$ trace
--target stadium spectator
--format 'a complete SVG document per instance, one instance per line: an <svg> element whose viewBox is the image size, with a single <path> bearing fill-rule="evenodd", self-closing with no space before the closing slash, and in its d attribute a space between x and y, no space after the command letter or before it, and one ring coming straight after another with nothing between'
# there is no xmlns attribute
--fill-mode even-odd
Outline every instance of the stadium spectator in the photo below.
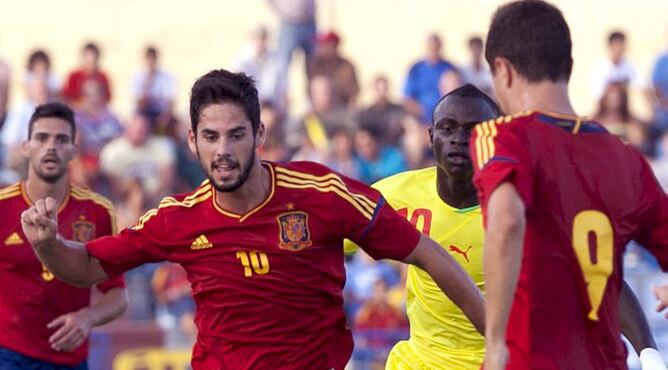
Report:
<svg viewBox="0 0 668 370"><path fill-rule="evenodd" d="M176 161L174 153L174 145L171 139L149 134L149 123L147 118L138 113L133 116L125 127L124 135L109 142L101 151L99 160L102 172L111 182L114 196L123 192L135 178L139 180L147 198L147 204L157 204L160 198L173 190Z"/></svg>
<svg viewBox="0 0 668 370"><path fill-rule="evenodd" d="M630 110L627 85L623 83L617 82L608 85L600 99L599 99L597 112L594 114L593 119L603 124L610 132L622 137L626 137L626 129L628 125L641 123Z"/></svg>
<svg viewBox="0 0 668 370"><path fill-rule="evenodd" d="M358 250L346 264L346 283L344 292L346 296L344 303L346 307L346 313L352 322L361 306L372 297L373 291L373 284L379 280L383 280L389 287L393 287L400 282L400 275L398 270L387 261L376 261L366 253Z"/></svg>
<svg viewBox="0 0 668 370"><path fill-rule="evenodd" d="M173 135L174 128L169 126L175 125L173 114L173 107L176 94L176 86L173 75L158 66L159 57L159 53L156 47L149 46L145 49L144 56L145 67L141 70L135 73L132 80L131 89L135 105L135 110L148 118L151 124L152 132L162 134Z"/></svg>
<svg viewBox="0 0 668 370"><path fill-rule="evenodd" d="M405 157L401 151L396 147L380 144L377 132L369 128L361 128L356 131L354 141L360 169L360 175L359 180L367 184L371 184L383 178L408 169Z"/></svg>
<svg viewBox="0 0 668 370"><path fill-rule="evenodd" d="M369 127L380 133L380 139L383 144L388 145L399 146L403 132L403 127L402 122L407 114L403 106L391 100L389 89L390 91L388 77L384 75L379 75L374 78L373 86L374 94L374 99L371 105L360 111L357 119L360 127Z"/></svg>
<svg viewBox="0 0 668 370"><path fill-rule="evenodd" d="M434 33L428 36L426 46L426 54L424 59L417 62L411 67L407 76L404 87L404 106L409 113L420 119L421 122L426 125L431 123L431 112L441 96L439 88L439 82L440 78L444 72L455 69L454 65L443 58L442 51L442 39Z"/></svg>
<svg viewBox="0 0 668 370"><path fill-rule="evenodd" d="M10 71L9 64L2 58L0 58L0 130L1 130L5 121L8 112L9 100L9 93L11 72Z"/></svg>
<svg viewBox="0 0 668 370"><path fill-rule="evenodd" d="M31 52L28 59L26 72L22 78L27 92L33 78L42 78L39 76L46 76L46 79L50 97L56 98L59 93L60 86L60 82L56 75L52 72L50 58L46 51L38 49Z"/></svg>
<svg viewBox="0 0 668 370"><path fill-rule="evenodd" d="M452 69L446 71L442 73L439 79L439 90L441 95L445 95L461 86L462 84L462 79L461 75L457 69Z"/></svg>
<svg viewBox="0 0 668 370"><path fill-rule="evenodd" d="M70 73L61 92L61 97L72 104L78 104L82 94L82 86L85 80L91 78L99 80L104 88L105 101L109 102L111 98L111 90L109 80L105 72L100 69L100 57L101 53L99 48L95 43L89 42L84 47L81 52L81 63L79 68Z"/></svg>
<svg viewBox="0 0 668 370"><path fill-rule="evenodd" d="M336 32L329 31L317 35L315 53L307 59L307 77L310 82L316 76L327 76L332 82L334 104L338 107L352 107L356 104L357 96L360 90L354 65L340 54L339 48L340 42L340 37Z"/></svg>
<svg viewBox="0 0 668 370"><path fill-rule="evenodd" d="M270 101L261 101L260 114L261 120L264 124L267 133L266 138L262 146L257 149L261 159L272 161L283 161L289 158L288 150L286 143L285 123L286 119L284 113L276 108Z"/></svg>
<svg viewBox="0 0 668 370"><path fill-rule="evenodd" d="M460 68L463 83L470 83L486 93L488 96L493 97L493 84L491 72L483 57L484 46L482 38L478 36L474 36L468 39L468 49L470 56L469 63Z"/></svg>
<svg viewBox="0 0 668 370"><path fill-rule="evenodd" d="M85 184L99 191L100 172L99 157L104 146L123 134L123 128L118 118L108 107L104 93L104 87L98 79L88 79L82 83L81 103L76 111L76 119L79 130L79 151Z"/></svg>
<svg viewBox="0 0 668 370"><path fill-rule="evenodd" d="M289 67L293 53L297 49L301 49L304 53L305 57L309 57L313 53L316 30L316 5L315 0L267 0L269 4L279 17L280 23L278 47L278 52L283 60L285 65Z"/></svg>
<svg viewBox="0 0 668 370"><path fill-rule="evenodd" d="M645 84L635 65L626 58L626 52L627 46L625 33L618 31L612 31L608 37L608 56L597 65L592 74L592 91L593 95L596 99L600 99L603 95L608 85L614 83L621 83L639 90L645 89Z"/></svg>
<svg viewBox="0 0 668 370"><path fill-rule="evenodd" d="M287 92L288 84L287 75L288 71L284 59L280 57L278 53L271 49L269 45L269 36L267 28L263 26L260 26L251 33L251 45L244 53L235 64L234 69L253 77L256 82L260 101L270 102L274 107L284 113L287 107Z"/></svg>
<svg viewBox="0 0 668 370"><path fill-rule="evenodd" d="M341 128L334 133L331 142L331 151L328 159L326 163L328 167L346 176L356 179L360 179L360 168L359 163L355 156L352 136L349 131L344 128Z"/></svg>
<svg viewBox="0 0 668 370"><path fill-rule="evenodd" d="M195 309L195 302L193 301L191 289L186 272L180 265L171 263L163 263L158 266L155 271L151 282L153 290L157 303L157 310L159 313L157 320L167 331L166 346L173 348L185 348L192 347L195 338L192 335L191 325L188 325L187 320L192 320Z"/></svg>
<svg viewBox="0 0 668 370"><path fill-rule="evenodd" d="M653 126L662 131L663 132L668 132L668 51L661 54L658 58L653 68L652 77L653 88L656 98L654 106L654 119Z"/></svg>

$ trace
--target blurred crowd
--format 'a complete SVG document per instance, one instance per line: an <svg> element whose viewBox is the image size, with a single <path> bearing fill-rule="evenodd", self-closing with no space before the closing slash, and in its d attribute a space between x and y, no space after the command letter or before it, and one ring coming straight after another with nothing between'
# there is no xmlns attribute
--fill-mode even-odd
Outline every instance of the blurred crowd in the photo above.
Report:
<svg viewBox="0 0 668 370"><path fill-rule="evenodd" d="M319 30L316 24L314 0L267 0L281 23L277 31L260 25L252 31L246 47L231 66L220 66L254 76L261 101L261 121L267 126L267 139L260 151L263 160L309 160L323 163L346 175L369 184L396 173L433 164L426 127L431 124L431 112L441 96L464 83L472 83L493 97L491 72L484 59L484 39L472 34L465 47L468 51L468 60L449 60L443 38L436 32L424 38L424 55L416 55L403 81L392 81L380 70L371 83L359 81L354 61L340 51L344 41L335 30ZM0 58L0 184L10 184L25 177L27 164L21 153L21 144L27 137L28 119L37 105L56 99L65 101L75 108L80 152L70 171L71 180L109 197L117 209L119 227L131 227L145 211L157 205L162 196L195 188L204 178L197 159L185 146L189 123L187 115L174 111L176 91L190 86L177 86L171 73L161 67L160 49L146 45L142 61L131 81L112 81L100 65L105 52L93 41L81 46L80 62L66 77L53 74L48 50L38 49L26 56L25 66L8 65ZM641 150L652 163L665 190L668 183L668 51L658 55L651 76L642 75L626 53L628 38L622 31L612 31L607 40L608 51L591 74L591 93L599 102L590 112L583 112ZM357 349L353 359L368 364L381 363L394 342L407 336L408 326L403 306L406 271L400 265L375 261L362 252L347 257L346 311L355 330ZM156 320L163 328L176 332L174 342L186 346L194 334L192 319L194 308L186 276L180 267L168 264L142 266L125 275L131 296L128 320ZM291 106L289 70L297 60L306 62L300 68L305 75L308 110L297 113ZM130 88L134 101L131 112L114 112L110 107L115 89ZM639 96L654 109L650 120L641 120L632 109L629 96ZM23 101L9 101L10 88L23 90ZM361 89L369 87L372 104L360 104ZM10 80L10 69L24 68L21 80ZM401 84L401 97L392 96L393 84ZM637 267L645 258L639 254L630 257ZM305 58L293 58L295 53L302 53Z"/></svg>

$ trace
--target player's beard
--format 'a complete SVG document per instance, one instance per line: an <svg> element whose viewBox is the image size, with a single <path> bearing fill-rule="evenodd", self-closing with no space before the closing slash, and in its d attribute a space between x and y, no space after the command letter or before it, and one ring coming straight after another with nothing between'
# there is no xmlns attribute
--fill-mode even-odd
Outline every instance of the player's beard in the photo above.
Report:
<svg viewBox="0 0 668 370"><path fill-rule="evenodd" d="M47 173L41 169L42 162L32 164L32 168L35 173L39 178L47 183L52 184L56 183L59 180L64 176L66 172L66 166L61 166L54 172Z"/></svg>
<svg viewBox="0 0 668 370"><path fill-rule="evenodd" d="M255 143L254 143L248 160L244 162L239 162L235 164L238 166L239 172L239 176L232 182L227 184L219 183L217 181L213 176L213 171L215 171L215 162L211 164L210 171L207 171L207 176L209 180L212 185L217 191L224 192L233 192L240 188L248 179L256 158Z"/></svg>

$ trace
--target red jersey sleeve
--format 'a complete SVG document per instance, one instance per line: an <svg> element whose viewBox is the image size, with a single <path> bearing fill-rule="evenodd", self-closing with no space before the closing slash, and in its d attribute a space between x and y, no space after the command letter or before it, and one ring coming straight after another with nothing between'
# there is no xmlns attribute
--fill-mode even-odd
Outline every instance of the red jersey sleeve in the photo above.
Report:
<svg viewBox="0 0 668 370"><path fill-rule="evenodd" d="M101 236L113 235L117 233L116 226L116 213L111 204L110 204L100 209L100 218L102 221L97 226ZM124 288L125 286L122 275L112 277L109 279L96 285L97 289L103 293L105 293L114 288Z"/></svg>
<svg viewBox="0 0 668 370"><path fill-rule="evenodd" d="M406 219L395 212L378 191L357 181L342 176L349 193L351 201L347 201L344 197L340 198L343 204L336 209L347 210L340 214L344 219L342 224L346 227L345 236L357 244L368 254L375 259L381 259L386 258L396 260L403 260L414 250L420 238L420 233Z"/></svg>
<svg viewBox="0 0 668 370"><path fill-rule="evenodd" d="M518 125L511 122L502 124L498 121L488 121L477 125L470 139L470 154L474 164L474 183L477 188L481 205L485 208L490 195L501 183L508 182L514 185L527 208L531 207L533 196L533 185L531 157L527 149L527 145L519 134Z"/></svg>
<svg viewBox="0 0 668 370"><path fill-rule="evenodd" d="M642 228L635 234L634 239L654 255L664 271L668 271L668 197L658 183L651 169L644 159L640 159L643 161L643 168L641 176L643 180L643 189L638 192L639 196L640 221L638 223Z"/></svg>
<svg viewBox="0 0 668 370"><path fill-rule="evenodd" d="M167 259L167 254L160 247L161 236L167 235L162 225L162 210L154 209L149 211L140 219L138 224L131 228L125 229L118 235L99 238L87 243L86 247L89 253L100 261L103 268L110 277L117 276L128 270L145 263L162 261Z"/></svg>

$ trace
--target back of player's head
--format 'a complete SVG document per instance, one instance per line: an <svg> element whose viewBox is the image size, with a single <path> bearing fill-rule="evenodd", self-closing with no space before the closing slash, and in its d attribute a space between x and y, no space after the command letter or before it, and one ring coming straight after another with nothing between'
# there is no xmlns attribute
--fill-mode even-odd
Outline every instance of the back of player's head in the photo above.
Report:
<svg viewBox="0 0 668 370"><path fill-rule="evenodd" d="M76 132L76 128L74 116L74 113L70 107L63 103L59 102L50 102L37 106L31 117L30 117L28 129L28 139L30 139L32 135L34 124L37 120L44 118L57 118L66 121L71 127L72 140L73 140Z"/></svg>
<svg viewBox="0 0 668 370"><path fill-rule="evenodd" d="M569 28L560 10L546 2L538 0L520 0L499 7L493 17L487 38L485 56L493 72L495 68L494 62L495 58L500 57L506 58L514 67L518 73L532 82L547 80L554 82L569 80L571 74L573 62L571 53L572 45Z"/></svg>
<svg viewBox="0 0 668 370"><path fill-rule="evenodd" d="M496 117L501 115L501 111L496 102L481 90L470 83L467 83L449 92L440 99L435 108L432 115L432 125L436 124L436 112L440 111L441 105L448 99L454 97L475 99L479 99L486 104L494 115Z"/></svg>
<svg viewBox="0 0 668 370"><path fill-rule="evenodd" d="M237 104L242 107L251 123L252 129L254 134L256 133L260 124L260 106L257 89L256 89L252 78L243 73L235 73L222 69L211 71L201 77L196 81L191 90L190 107L191 129L196 133L197 128L201 111L210 104L225 103L232 103Z"/></svg>
<svg viewBox="0 0 668 370"><path fill-rule="evenodd" d="M608 36L608 45L610 45L616 42L625 42L626 38L625 33L621 31L617 30L610 32Z"/></svg>

